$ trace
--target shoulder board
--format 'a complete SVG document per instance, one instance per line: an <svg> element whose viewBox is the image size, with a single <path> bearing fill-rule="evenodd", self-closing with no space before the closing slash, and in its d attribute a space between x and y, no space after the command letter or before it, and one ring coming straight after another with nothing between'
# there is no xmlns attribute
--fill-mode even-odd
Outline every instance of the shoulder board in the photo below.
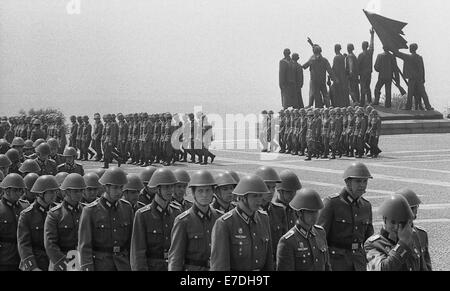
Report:
<svg viewBox="0 0 450 291"><path fill-rule="evenodd" d="M124 199L120 199L119 201L123 203L127 204L131 206L131 203L128 201Z"/></svg>
<svg viewBox="0 0 450 291"><path fill-rule="evenodd" d="M76 165L80 167L82 167L82 164L75 162L75 166Z"/></svg>
<svg viewBox="0 0 450 291"><path fill-rule="evenodd" d="M181 220L182 219L188 216L189 215L189 211L185 211L179 215L178 218L179 219Z"/></svg>
<svg viewBox="0 0 450 291"><path fill-rule="evenodd" d="M414 228L418 230L419 231L426 232L426 230L421 227L420 227L416 225L414 225Z"/></svg>
<svg viewBox="0 0 450 291"><path fill-rule="evenodd" d="M333 199L340 197L340 193L336 193L336 194L331 195L326 198Z"/></svg>
<svg viewBox="0 0 450 291"><path fill-rule="evenodd" d="M49 163L54 163L52 164L56 165L56 161L50 158L48 159Z"/></svg>
<svg viewBox="0 0 450 291"><path fill-rule="evenodd" d="M260 210L262 209L258 210L259 213L263 215L267 215L266 216L268 215L266 211L264 210Z"/></svg>
<svg viewBox="0 0 450 291"><path fill-rule="evenodd" d="M19 203L25 204L27 207L31 204L26 200L22 199L19 199Z"/></svg>
<svg viewBox="0 0 450 291"><path fill-rule="evenodd" d="M98 205L99 201L98 199L94 201L89 204L88 203L85 207L89 208L94 207L97 205Z"/></svg>
<svg viewBox="0 0 450 291"><path fill-rule="evenodd" d="M363 197L361 197L362 200L370 204L370 201Z"/></svg>
<svg viewBox="0 0 450 291"><path fill-rule="evenodd" d="M149 204L143 207L138 210L140 212L145 212L151 209L151 204Z"/></svg>
<svg viewBox="0 0 450 291"><path fill-rule="evenodd" d="M295 232L294 233L294 229L293 231L292 229L288 231L283 237L286 239L288 239L293 236Z"/></svg>
<svg viewBox="0 0 450 291"><path fill-rule="evenodd" d="M137 204L141 207L147 206L146 205L146 204L142 202L138 201Z"/></svg>
<svg viewBox="0 0 450 291"><path fill-rule="evenodd" d="M272 202L273 206L280 207L284 209L286 207L282 204L277 202Z"/></svg>
<svg viewBox="0 0 450 291"><path fill-rule="evenodd" d="M169 206L174 209L181 211L181 207L175 204L171 203L170 202Z"/></svg>
<svg viewBox="0 0 450 291"><path fill-rule="evenodd" d="M314 225L315 228L325 231L325 230L322 226L318 225Z"/></svg>
<svg viewBox="0 0 450 291"><path fill-rule="evenodd" d="M224 215L226 213L224 211L217 209L213 208L213 210L214 210L221 215Z"/></svg>
<svg viewBox="0 0 450 291"><path fill-rule="evenodd" d="M33 209L33 205L28 206L26 209L25 208L22 212L22 213L26 213L31 211Z"/></svg>
<svg viewBox="0 0 450 291"><path fill-rule="evenodd" d="M50 209L51 212L53 212L57 210L62 207L62 204L60 204Z"/></svg>
<svg viewBox="0 0 450 291"><path fill-rule="evenodd" d="M369 242L373 242L381 238L381 235L378 234L376 235L371 236L368 240Z"/></svg>
<svg viewBox="0 0 450 291"><path fill-rule="evenodd" d="M229 212L227 213L220 218L224 221L228 219L232 216L232 212Z"/></svg>

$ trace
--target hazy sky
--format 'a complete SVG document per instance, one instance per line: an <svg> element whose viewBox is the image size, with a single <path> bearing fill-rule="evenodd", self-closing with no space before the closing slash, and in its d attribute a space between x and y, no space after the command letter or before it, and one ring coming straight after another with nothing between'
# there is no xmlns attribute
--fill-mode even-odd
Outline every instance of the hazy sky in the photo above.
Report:
<svg viewBox="0 0 450 291"><path fill-rule="evenodd" d="M193 111L193 105L203 105L208 112L239 112L246 113L267 108L277 110L280 106L280 95L278 85L278 63L286 46L299 53L303 63L312 54L306 40L307 35L323 46L325 57L332 61L334 44L339 42L345 47L348 42L353 42L359 54L361 42L368 39L370 26L362 10L369 4L368 0L316 1L286 0L81 0L80 14L68 14L66 8L70 0L0 0L0 115L15 114L22 108L57 106L67 114L92 114L96 112L126 112ZM410 23L405 30L407 41L419 43L419 53L424 57L427 74L427 88L432 104L441 111L450 100L450 84L447 80L450 75L450 58L447 50L450 46L449 1L432 0L428 1L411 0L381 1L373 1L380 14ZM306 103L309 89L307 85L302 92ZM381 51L381 44L376 41L376 54ZM304 73L309 81L309 72Z"/></svg>

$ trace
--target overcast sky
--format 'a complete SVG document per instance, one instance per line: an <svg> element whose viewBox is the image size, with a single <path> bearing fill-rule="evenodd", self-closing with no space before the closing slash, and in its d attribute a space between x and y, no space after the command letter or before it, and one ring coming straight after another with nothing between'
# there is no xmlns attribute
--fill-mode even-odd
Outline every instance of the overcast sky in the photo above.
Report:
<svg viewBox="0 0 450 291"><path fill-rule="evenodd" d="M286 0L81 0L80 14L68 14L66 7L70 0L0 0L0 115L16 114L20 108L43 107L58 107L67 114L92 114L96 112L126 112L193 111L193 105L204 105L206 111L246 113L263 109L277 109L281 106L278 84L278 63L286 46L300 55L300 62L305 62L312 52L306 41L307 36L323 46L325 57L332 61L334 43L354 43L359 54L362 40L368 40L370 26L362 10L368 6L368 0L316 1ZM419 43L419 53L424 57L427 74L427 88L432 104L441 111L450 100L449 67L450 28L449 21L450 2L442 0L419 1L415 0L381 1L372 6L382 14L409 23L405 30L407 41ZM303 91L305 103L309 90L307 85ZM381 45L376 41L376 54L381 51ZM304 74L309 80L309 71Z"/></svg>

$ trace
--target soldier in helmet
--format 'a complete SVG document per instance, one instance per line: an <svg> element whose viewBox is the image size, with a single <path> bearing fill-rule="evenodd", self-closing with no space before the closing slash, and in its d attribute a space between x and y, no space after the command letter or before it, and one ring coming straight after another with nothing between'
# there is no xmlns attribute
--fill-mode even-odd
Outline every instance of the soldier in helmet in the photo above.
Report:
<svg viewBox="0 0 450 291"><path fill-rule="evenodd" d="M318 224L324 228L327 234L327 241L330 252L330 259L332 270L337 271L362 271L366 270L366 258L364 248L364 242L375 232L372 223L372 206L370 202L362 197L366 191L368 180L373 179L367 167L361 163L352 163L345 171L343 176L346 186L340 193L325 198L324 203L324 207L319 214Z"/></svg>
<svg viewBox="0 0 450 291"><path fill-rule="evenodd" d="M66 128L61 117L62 116L56 116L55 121L56 122L55 129L55 133L56 131L55 137L58 142L59 146L58 153L61 154L62 154L67 144L66 129Z"/></svg>
<svg viewBox="0 0 450 291"><path fill-rule="evenodd" d="M213 226L216 221L222 214L210 206L213 197L214 189L216 183L212 174L205 170L201 170L194 173L189 184L193 194L194 200L193 206L181 214L175 219L171 237L171 243L169 253L168 267L169 271L179 271L183 270L190 271L208 271L210 267L211 243L211 235Z"/></svg>
<svg viewBox="0 0 450 291"><path fill-rule="evenodd" d="M43 143L36 147L36 152L38 157L35 159L42 171L38 174L41 175L53 175L53 176L57 174L57 166L56 162L50 159L49 157L51 153L50 148L50 147L47 143Z"/></svg>
<svg viewBox="0 0 450 291"><path fill-rule="evenodd" d="M81 271L127 271L131 270L129 253L133 224L133 210L130 203L122 199L123 193L123 188L127 183L126 173L120 168L114 167L107 170L99 181L105 187L105 191L101 197L92 203L84 207L80 220L79 232L78 249L80 253Z"/></svg>
<svg viewBox="0 0 450 291"><path fill-rule="evenodd" d="M85 206L95 201L101 195L103 191L103 187L99 182L99 176L94 172L90 172L92 173L88 173L83 176L86 185L86 189L83 193L83 196L80 202Z"/></svg>
<svg viewBox="0 0 450 291"><path fill-rule="evenodd" d="M75 160L77 153L74 147L69 147L67 148L66 148L63 154L63 156L65 159L65 163L62 164L58 166L57 171L59 172L76 173L77 173L83 176L84 174L84 170L82 165L75 162Z"/></svg>
<svg viewBox="0 0 450 291"><path fill-rule="evenodd" d="M9 167L9 173L14 173L21 174L19 170L19 169L21 165L19 152L15 149L11 149L7 151L5 155L8 157L11 162L11 164Z"/></svg>
<svg viewBox="0 0 450 291"><path fill-rule="evenodd" d="M286 149L285 149L286 147L284 137L286 129L285 116L284 110L280 110L278 117L279 121L279 139L278 144L279 142L280 149L279 153L285 153Z"/></svg>
<svg viewBox="0 0 450 291"><path fill-rule="evenodd" d="M233 192L238 182L236 181L230 173L224 172L216 175L214 178L217 184L214 190L214 194L213 201L211 205L213 208L223 214L224 214L232 210L235 206L233 202Z"/></svg>
<svg viewBox="0 0 450 291"><path fill-rule="evenodd" d="M96 157L95 161L99 161L101 160L103 156L101 144L101 140L103 128L103 124L101 121L100 114L95 112L94 117L94 123L92 131L92 139L91 146L94 150L96 154Z"/></svg>
<svg viewBox="0 0 450 291"><path fill-rule="evenodd" d="M421 255L425 261L427 271L432 271L432 267L431 260L428 247L428 235L426 231L422 228L416 225L412 221L411 228L412 226L413 238L416 246L418 246ZM413 220L417 220L417 214L419 206L423 202L419 198L415 192L410 189L402 189L395 192L399 194L406 198L413 214Z"/></svg>
<svg viewBox="0 0 450 291"><path fill-rule="evenodd" d="M125 150L127 153L127 158L131 158L131 160L130 161L126 160L127 164L133 164L134 162L134 152L132 144L133 134L134 126L134 122L135 122L133 114L128 114L126 118L126 123L128 127Z"/></svg>
<svg viewBox="0 0 450 291"><path fill-rule="evenodd" d="M270 232L269 217L264 213L259 210L262 204L263 195L269 192L263 180L259 176L253 175L242 178L232 194L238 195L238 200L236 208L217 219L212 231L211 248L211 271L273 271L272 245Z"/></svg>
<svg viewBox="0 0 450 291"><path fill-rule="evenodd" d="M46 137L43 130L41 128L41 122L39 119L35 119L33 122L33 131L32 129L31 134L30 138L33 142L40 138L45 139Z"/></svg>
<svg viewBox="0 0 450 291"><path fill-rule="evenodd" d="M25 158L23 150L25 145L25 142L22 137L15 137L12 142L11 145L12 148L17 150L19 152L20 162L22 162L26 159Z"/></svg>
<svg viewBox="0 0 450 291"><path fill-rule="evenodd" d="M369 129L368 130L369 139L369 143L371 150L371 154L369 155L373 158L377 158L380 153L382 152L378 146L380 134L381 134L381 119L376 110L374 110L370 113L372 113L371 125Z"/></svg>
<svg viewBox="0 0 450 291"><path fill-rule="evenodd" d="M0 271L18 271L18 268L20 261L17 245L17 223L20 212L29 206L28 202L20 199L21 196L26 186L21 176L16 174L9 174L0 182L0 190L3 191L3 195L0 201L0 220L3 225L0 229ZM4 174L0 174L1 177Z"/></svg>
<svg viewBox="0 0 450 291"><path fill-rule="evenodd" d="M138 201L143 203L146 205L150 205L154 198L156 193L156 189L149 188L148 184L153 174L157 169L156 167L150 166L148 167L147 167L140 173L140 177L144 185L144 187L140 192L139 196Z"/></svg>
<svg viewBox="0 0 450 291"><path fill-rule="evenodd" d="M10 143L6 140L2 138L0 140L0 154L5 154L11 147L10 148Z"/></svg>
<svg viewBox="0 0 450 291"><path fill-rule="evenodd" d="M167 261L169 248L171 243L170 238L174 220L181 213L181 209L170 203L174 190L174 185L178 182L173 172L166 168L160 168L153 173L148 186L158 190L152 203L138 210L135 215L133 230L133 235L131 241L131 266L132 270L141 271L145 270L156 271L163 271L168 269Z"/></svg>
<svg viewBox="0 0 450 291"><path fill-rule="evenodd" d="M316 144L315 139L316 141L317 128L316 130L317 124L314 118L314 113L312 110L308 110L307 114L307 122L306 135L307 153L307 157L304 161L311 161L313 156L317 154Z"/></svg>
<svg viewBox="0 0 450 291"><path fill-rule="evenodd" d="M57 182L59 186L59 188L57 192L57 196L55 202L55 204L61 204L64 198L64 195L62 190L61 187L66 177L70 174L66 172L58 172L55 177Z"/></svg>
<svg viewBox="0 0 450 291"><path fill-rule="evenodd" d="M27 174L32 173L39 174L41 171L39 164L35 161L37 160L30 159L26 159L21 165L19 169L19 171L22 177L25 177Z"/></svg>
<svg viewBox="0 0 450 291"><path fill-rule="evenodd" d="M35 154L33 143L34 142L30 140L26 140L24 144L23 151L23 152L25 159L29 158L34 154Z"/></svg>
<svg viewBox="0 0 450 291"><path fill-rule="evenodd" d="M277 271L330 271L331 269L325 231L321 226L316 225L319 212L324 206L320 196L316 191L309 189L300 189L290 203L291 208L295 210L297 218L295 226L289 230L286 234L282 236L278 244L277 251Z"/></svg>
<svg viewBox="0 0 450 291"><path fill-rule="evenodd" d="M91 160L94 155L94 154L90 149L89 147L91 143L92 137L92 126L89 121L89 117L85 115L84 117L83 115L83 123L82 144L81 159L85 161L88 161L88 154L90 155L89 158Z"/></svg>
<svg viewBox="0 0 450 291"><path fill-rule="evenodd" d="M365 247L368 264L367 263L367 271L423 271L427 270L425 261L419 250L420 246L415 244L412 222L414 217L407 200L402 195L396 194L386 199L380 206L379 211L383 218L384 225L379 234L371 236L365 243Z"/></svg>
<svg viewBox="0 0 450 291"><path fill-rule="evenodd" d="M75 148L80 150L80 156L79 156L76 158L80 160L82 159L83 147L82 149L83 144L82 140L83 138L84 124L82 116L78 116L77 118L78 128L76 138L76 146Z"/></svg>
<svg viewBox="0 0 450 291"><path fill-rule="evenodd" d="M275 194L276 188L277 183L281 183L281 179L277 172L271 167L262 166L256 170L255 175L256 175L263 179L263 180L267 187L269 191L269 193L263 195L263 197L262 210L263 210L267 212L268 211L272 201Z"/></svg>
<svg viewBox="0 0 450 291"><path fill-rule="evenodd" d="M144 187L144 186L139 176L135 174L128 174L127 177L127 183L124 187L123 189L124 197L123 199L127 201L132 205L134 214L138 209L139 209L145 206L145 204L141 202L138 201L138 197L140 192Z"/></svg>
<svg viewBox="0 0 450 291"><path fill-rule="evenodd" d="M1 154L0 155L0 172L2 172L4 176L7 176L9 173L9 168L12 164L11 160L5 155Z"/></svg>
<svg viewBox="0 0 450 291"><path fill-rule="evenodd" d="M150 124L148 120L148 114L143 112L142 116L142 120L140 124L139 135L139 146L140 156L141 160L140 161L139 166L146 167L150 165L148 148L149 146L147 141L148 135L149 137Z"/></svg>
<svg viewBox="0 0 450 291"><path fill-rule="evenodd" d="M50 262L49 271L66 271L70 261L69 252L77 250L78 238L78 231L80 218L83 206L80 202L84 191L86 189L86 185L82 176L76 173L72 173L65 178L60 188L64 193L64 199L61 204L53 208L49 211L45 220L44 229L44 242L46 253L48 254Z"/></svg>
<svg viewBox="0 0 450 291"><path fill-rule="evenodd" d="M261 127L259 135L260 137L260 141L262 145L262 152L267 154L268 150L267 132L268 128L268 114L267 110L263 110L261 114Z"/></svg>
<svg viewBox="0 0 450 291"><path fill-rule="evenodd" d="M69 138L69 146L72 147L76 148L77 147L76 140L78 129L78 125L77 121L76 116L72 115L70 118L71 124L71 126Z"/></svg>
<svg viewBox="0 0 450 291"><path fill-rule="evenodd" d="M322 122L321 139L323 148L322 157L324 159L328 159L329 149L330 134L331 136L330 129L330 120L331 122L330 115L330 111L327 107L327 109L325 109L323 114L322 117Z"/></svg>
<svg viewBox="0 0 450 291"><path fill-rule="evenodd" d="M44 225L45 219L49 210L55 201L59 187L55 177L49 175L39 176L30 192L36 193L37 195L36 201L27 208L21 212L18 222L18 229L17 233L19 253L21 258L20 269L24 271L46 271L49 267L49 259L44 246Z"/></svg>
<svg viewBox="0 0 450 291"><path fill-rule="evenodd" d="M191 208L192 204L190 201L186 200L186 193L187 187L190 182L190 177L188 173L184 170L182 169L177 169L173 172L177 180L177 182L174 187L174 191L171 203L175 205L177 207L183 212Z"/></svg>
<svg viewBox="0 0 450 291"><path fill-rule="evenodd" d="M31 192L32 188L34 185L34 184L39 177L36 173L28 173L28 174L24 176L24 182L26 187L22 196L21 199L28 202L29 204L33 203L36 199L36 193Z"/></svg>
<svg viewBox="0 0 450 291"><path fill-rule="evenodd" d="M353 135L353 143L356 150L356 157L358 158L362 158L364 154L364 146L365 142L364 142L366 130L367 130L367 122L365 118L364 117L364 111L361 109L356 110L355 129Z"/></svg>
<svg viewBox="0 0 450 291"><path fill-rule="evenodd" d="M64 163L64 160L62 155L58 154L59 146L58 141L54 138L49 138L47 142L50 147L50 154L49 158L56 162L57 165Z"/></svg>
<svg viewBox="0 0 450 291"><path fill-rule="evenodd" d="M120 157L123 162L126 162L128 159L128 154L126 150L126 149L129 127L128 123L126 122L122 113L119 113L117 117L118 117L118 150L120 154Z"/></svg>

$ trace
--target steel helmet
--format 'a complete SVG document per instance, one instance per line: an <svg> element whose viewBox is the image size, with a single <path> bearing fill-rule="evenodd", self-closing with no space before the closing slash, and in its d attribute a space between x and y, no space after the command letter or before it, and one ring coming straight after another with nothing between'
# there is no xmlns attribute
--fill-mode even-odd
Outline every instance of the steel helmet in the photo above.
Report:
<svg viewBox="0 0 450 291"><path fill-rule="evenodd" d="M240 182L240 178L238 174L239 173L234 172L236 171L229 170L224 172L227 173L231 174L231 175L236 182L238 183Z"/></svg>
<svg viewBox="0 0 450 291"><path fill-rule="evenodd" d="M39 177L34 184L31 190L31 192L40 194L52 190L58 190L59 188L58 182L57 182L55 177L50 175L45 175Z"/></svg>
<svg viewBox="0 0 450 291"><path fill-rule="evenodd" d="M384 201L379 208L379 213L384 217L391 220L398 222L404 222L412 220L414 216L406 198L398 194L394 194Z"/></svg>
<svg viewBox="0 0 450 291"><path fill-rule="evenodd" d="M174 171L173 172L177 180L177 183L180 184L189 184L190 180L191 180L189 175L188 172L182 169L177 169Z"/></svg>
<svg viewBox="0 0 450 291"><path fill-rule="evenodd" d="M126 190L139 191L143 189L144 187L144 183L143 185L142 181L138 175L134 174L128 174L127 177L127 183L124 187L123 189L124 191Z"/></svg>
<svg viewBox="0 0 450 291"><path fill-rule="evenodd" d="M68 172L59 172L55 177L57 182L59 186L61 186L65 179L69 174Z"/></svg>
<svg viewBox="0 0 450 291"><path fill-rule="evenodd" d="M10 145L8 141L4 139L0 139L0 153L6 153L6 151L10 149Z"/></svg>
<svg viewBox="0 0 450 291"><path fill-rule="evenodd" d="M244 196L248 194L269 194L270 192L267 187L263 180L260 177L256 175L249 175L242 178L232 193L233 194L240 196Z"/></svg>
<svg viewBox="0 0 450 291"><path fill-rule="evenodd" d="M297 211L303 210L316 211L321 210L324 206L324 205L320 196L317 192L311 189L308 189L304 188L300 190L299 190L289 204L291 208Z"/></svg>
<svg viewBox="0 0 450 291"><path fill-rule="evenodd" d="M20 175L15 173L11 173L4 178L0 184L0 188L5 189L11 188L24 189L26 188L26 186L23 179Z"/></svg>
<svg viewBox="0 0 450 291"><path fill-rule="evenodd" d="M0 167L10 167L12 165L11 161L6 155L0 154Z"/></svg>
<svg viewBox="0 0 450 291"><path fill-rule="evenodd" d="M421 201L415 192L410 189L405 188L397 191L394 193L397 194L402 195L407 200L410 207L414 207L418 206L422 203Z"/></svg>
<svg viewBox="0 0 450 291"><path fill-rule="evenodd" d="M263 166L256 170L255 174L263 179L265 183L270 182L281 183L281 179L277 172L271 167Z"/></svg>
<svg viewBox="0 0 450 291"><path fill-rule="evenodd" d="M277 190L294 191L301 190L302 186L297 175L293 172L289 170L285 170L280 173L281 183L277 183Z"/></svg>
<svg viewBox="0 0 450 291"><path fill-rule="evenodd" d="M76 149L72 147L69 147L65 149L62 156L65 157L73 157L77 156L77 151Z"/></svg>
<svg viewBox="0 0 450 291"><path fill-rule="evenodd" d="M106 169L100 168L95 170L92 172L96 173L99 178L99 179L103 176L106 171Z"/></svg>
<svg viewBox="0 0 450 291"><path fill-rule="evenodd" d="M20 161L20 154L18 150L14 149L9 149L6 153L5 155L9 158L12 163L16 163Z"/></svg>
<svg viewBox="0 0 450 291"><path fill-rule="evenodd" d="M36 174L40 173L41 169L38 163L33 159L28 159L24 161L20 167L19 170L21 173L36 173Z"/></svg>
<svg viewBox="0 0 450 291"><path fill-rule="evenodd" d="M65 178L61 186L61 190L65 190L74 189L78 190L81 189L86 189L86 185L82 175L78 174L79 173L71 173Z"/></svg>
<svg viewBox="0 0 450 291"><path fill-rule="evenodd" d="M155 188L159 186L166 185L173 185L177 183L177 180L175 176L172 171L166 168L160 168L155 171L152 176L148 184L149 188Z"/></svg>
<svg viewBox="0 0 450 291"><path fill-rule="evenodd" d="M25 140L24 142L23 138L19 137L15 137L12 142L11 146L14 147L21 147L25 146Z"/></svg>
<svg viewBox="0 0 450 291"><path fill-rule="evenodd" d="M148 166L140 173L140 177L143 183L149 183L150 180L152 176L157 169L157 168L152 166Z"/></svg>
<svg viewBox="0 0 450 291"><path fill-rule="evenodd" d="M108 169L104 174L99 180L99 182L103 185L109 185L122 186L127 184L127 179L126 174L121 168L115 167L111 167L113 168Z"/></svg>
<svg viewBox="0 0 450 291"><path fill-rule="evenodd" d="M261 113L261 114L266 115L268 114L267 110L263 110Z"/></svg>
<svg viewBox="0 0 450 291"><path fill-rule="evenodd" d="M49 138L47 142L51 149L56 149L60 146L59 145L58 141L54 138Z"/></svg>
<svg viewBox="0 0 450 291"><path fill-rule="evenodd" d="M99 183L99 177L95 172L92 172L85 174L84 177L83 176L87 188L98 188L103 186Z"/></svg>
<svg viewBox="0 0 450 291"><path fill-rule="evenodd" d="M24 178L24 182L28 190L31 190L36 181L39 177L39 175L35 173L28 173Z"/></svg>
<svg viewBox="0 0 450 291"><path fill-rule="evenodd" d="M51 151L50 152L50 147L47 143L43 143L38 146L37 147L35 151L37 151L35 152L42 156L49 155L50 155Z"/></svg>
<svg viewBox="0 0 450 291"><path fill-rule="evenodd" d="M33 125L41 125L41 121L39 119L35 119L33 122Z"/></svg>
<svg viewBox="0 0 450 291"><path fill-rule="evenodd" d="M190 187L205 186L216 186L216 182L213 176L209 171L205 170L201 170L192 174L191 180L188 186Z"/></svg>
<svg viewBox="0 0 450 291"><path fill-rule="evenodd" d="M41 138L39 139L37 139L33 144L33 148L37 148L40 144L45 143L45 140Z"/></svg>
<svg viewBox="0 0 450 291"><path fill-rule="evenodd" d="M238 184L231 174L226 172L222 172L224 173L220 173L215 176L214 179L217 185L217 187L232 185L236 186Z"/></svg>
<svg viewBox="0 0 450 291"><path fill-rule="evenodd" d="M33 141L31 140L26 140L24 144L24 149L33 149L34 147L33 145Z"/></svg>
<svg viewBox="0 0 450 291"><path fill-rule="evenodd" d="M364 179L371 179L373 178L370 173L367 167L362 163L357 162L350 165L345 171L343 177L345 181L349 178Z"/></svg>

